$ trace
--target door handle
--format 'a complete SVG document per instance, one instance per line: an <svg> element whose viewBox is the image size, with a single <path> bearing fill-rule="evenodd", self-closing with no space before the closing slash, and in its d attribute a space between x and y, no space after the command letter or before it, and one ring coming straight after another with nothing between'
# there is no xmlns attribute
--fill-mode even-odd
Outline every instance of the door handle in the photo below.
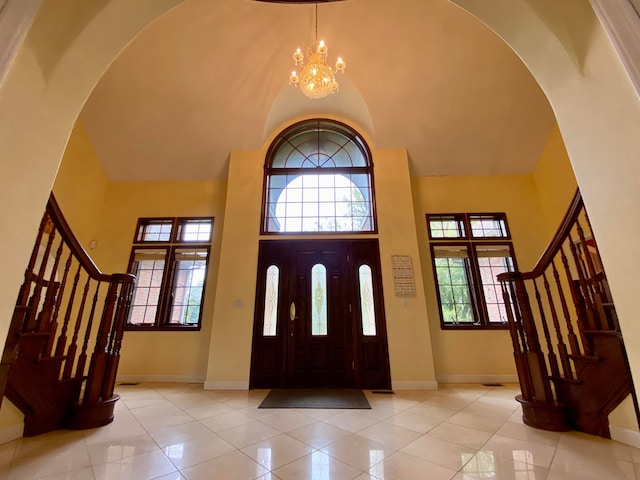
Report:
<svg viewBox="0 0 640 480"><path fill-rule="evenodd" d="M294 302L292 302L290 306L290 319L291 321L295 321L298 317L296 315L296 307Z"/></svg>

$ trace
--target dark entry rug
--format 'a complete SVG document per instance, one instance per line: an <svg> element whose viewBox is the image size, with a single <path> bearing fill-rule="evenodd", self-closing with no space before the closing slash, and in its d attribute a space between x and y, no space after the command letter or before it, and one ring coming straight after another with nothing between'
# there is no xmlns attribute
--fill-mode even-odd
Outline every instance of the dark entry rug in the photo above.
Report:
<svg viewBox="0 0 640 480"><path fill-rule="evenodd" d="M258 408L302 408L325 409L372 409L362 390L354 389L272 389L263 401Z"/></svg>

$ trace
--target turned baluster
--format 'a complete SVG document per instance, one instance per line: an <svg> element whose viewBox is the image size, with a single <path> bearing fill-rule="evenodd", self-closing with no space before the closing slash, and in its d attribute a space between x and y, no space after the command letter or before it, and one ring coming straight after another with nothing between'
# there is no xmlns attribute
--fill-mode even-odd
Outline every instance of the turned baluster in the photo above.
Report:
<svg viewBox="0 0 640 480"><path fill-rule="evenodd" d="M91 278L87 277L83 290L82 296L74 328L72 339L67 351L67 352L63 374L63 378L69 378L71 375L77 350L77 341L82 323L86 301L90 285Z"/></svg>
<svg viewBox="0 0 640 480"><path fill-rule="evenodd" d="M534 287L536 300L540 315L541 323L548 350L547 355L548 360L552 376L559 377L560 375L559 367L557 359L553 346L546 316L542 302L536 279L533 279L533 283Z"/></svg>
<svg viewBox="0 0 640 480"><path fill-rule="evenodd" d="M552 265L553 273L557 290L559 294L563 314L567 328L569 345L573 355L580 355L580 349L577 336L576 336L571 319L567 302L564 293L559 273L553 261ZM562 262L566 262L566 258L564 255L564 251L561 250Z"/></svg>
<svg viewBox="0 0 640 480"><path fill-rule="evenodd" d="M561 331L560 324L556 309L555 304L549 282L545 273L543 273L543 280L549 306L552 317L552 320L556 334L557 343L557 347L564 375L568 378L572 378L573 374L568 355L568 351Z"/></svg>
<svg viewBox="0 0 640 480"><path fill-rule="evenodd" d="M83 376L86 364L88 345L91 336L91 332L97 304L99 297L99 292L101 284L99 281L96 285L95 291L92 302L91 308L86 327L81 352L78 359L76 370L76 376Z"/></svg>
<svg viewBox="0 0 640 480"><path fill-rule="evenodd" d="M78 264L74 278L71 292L68 301L62 328L60 335L57 342L55 353L56 356L60 356L64 355L64 351L66 344L67 337L66 335L68 328L75 299L76 292L80 277L81 265Z"/></svg>

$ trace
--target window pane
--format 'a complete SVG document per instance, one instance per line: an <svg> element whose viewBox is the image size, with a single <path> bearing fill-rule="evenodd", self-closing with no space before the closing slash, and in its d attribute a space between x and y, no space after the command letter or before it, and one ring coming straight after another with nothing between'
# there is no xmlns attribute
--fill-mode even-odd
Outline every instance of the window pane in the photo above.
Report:
<svg viewBox="0 0 640 480"><path fill-rule="evenodd" d="M169 219L164 219L160 220L146 220L142 222L139 228L137 238L137 242L169 242L171 239L171 233L173 226L173 220Z"/></svg>
<svg viewBox="0 0 640 480"><path fill-rule="evenodd" d="M372 273L371 268L367 265L362 265L359 269L360 301L361 305L362 325L363 335L368 336L376 336L376 326L374 304L372 280Z"/></svg>
<svg viewBox="0 0 640 480"><path fill-rule="evenodd" d="M513 265L513 260L510 254L509 246L504 245L488 246L476 246L482 287L486 305L489 323L507 323L507 318L500 284L497 279L497 275L514 270Z"/></svg>
<svg viewBox="0 0 640 480"><path fill-rule="evenodd" d="M469 216L471 227L471 232L473 237L480 238L508 238L505 222L502 215L471 215Z"/></svg>
<svg viewBox="0 0 640 480"><path fill-rule="evenodd" d="M265 300L263 326L263 336L276 336L277 321L278 299L279 275L279 270L277 266L271 265L266 271Z"/></svg>
<svg viewBox="0 0 640 480"><path fill-rule="evenodd" d="M276 221L267 220L265 224L268 229L275 227L280 229L271 231L300 232L337 231L363 231L370 230L373 223L372 216L371 194L368 187L357 187L347 176L340 174L327 174L319 175L315 174L294 175L284 189L269 190L268 196L277 194L275 207L267 210L266 216L275 215ZM274 198L270 197L270 206Z"/></svg>
<svg viewBox="0 0 640 480"><path fill-rule="evenodd" d="M468 273L468 258L461 257L441 258L435 258L436 279L440 295L440 305L443 322L451 324L468 323L475 323L473 312L472 303Z"/></svg>
<svg viewBox="0 0 640 480"><path fill-rule="evenodd" d="M311 270L312 318L312 336L327 335L327 304L326 281L326 268L321 264L315 264Z"/></svg>
<svg viewBox="0 0 640 480"><path fill-rule="evenodd" d="M142 249L134 251L134 262L132 268L132 273L138 278L134 290L130 313L128 322L132 324L151 325L155 324L156 317L165 265L165 261L167 253L165 249Z"/></svg>
<svg viewBox="0 0 640 480"><path fill-rule="evenodd" d="M169 320L170 324L195 325L199 323L202 299L207 266L208 254L207 249L175 249L174 270L171 311Z"/></svg>
<svg viewBox="0 0 640 480"><path fill-rule="evenodd" d="M454 215L428 215L428 223L429 233L432 238L462 238L466 237L463 220L462 217Z"/></svg>
<svg viewBox="0 0 640 480"><path fill-rule="evenodd" d="M188 220L184 220L180 227L180 241L191 242L208 242L211 240L212 222L210 219L190 219Z"/></svg>

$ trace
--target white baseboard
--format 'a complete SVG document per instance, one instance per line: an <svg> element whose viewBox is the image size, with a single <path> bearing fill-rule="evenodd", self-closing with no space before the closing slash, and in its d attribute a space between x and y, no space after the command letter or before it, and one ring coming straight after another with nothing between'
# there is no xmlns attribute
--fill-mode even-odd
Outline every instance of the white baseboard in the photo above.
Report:
<svg viewBox="0 0 640 480"><path fill-rule="evenodd" d="M623 428L612 425L609 426L611 437L611 439L634 447L636 448L640 448L640 432L633 430Z"/></svg>
<svg viewBox="0 0 640 480"><path fill-rule="evenodd" d="M438 390L438 382L434 381L392 381L392 388L399 391L406 390Z"/></svg>
<svg viewBox="0 0 640 480"><path fill-rule="evenodd" d="M518 383L518 376L514 374L515 375L437 375L436 378L439 383L473 383L477 384L492 383Z"/></svg>
<svg viewBox="0 0 640 480"><path fill-rule="evenodd" d="M249 390L249 381L204 381L204 390Z"/></svg>
<svg viewBox="0 0 640 480"><path fill-rule="evenodd" d="M119 383L203 383L205 379L204 375L118 375L116 381Z"/></svg>
<svg viewBox="0 0 640 480"><path fill-rule="evenodd" d="M0 429L0 445L20 438L23 436L24 423L20 423L8 426Z"/></svg>

